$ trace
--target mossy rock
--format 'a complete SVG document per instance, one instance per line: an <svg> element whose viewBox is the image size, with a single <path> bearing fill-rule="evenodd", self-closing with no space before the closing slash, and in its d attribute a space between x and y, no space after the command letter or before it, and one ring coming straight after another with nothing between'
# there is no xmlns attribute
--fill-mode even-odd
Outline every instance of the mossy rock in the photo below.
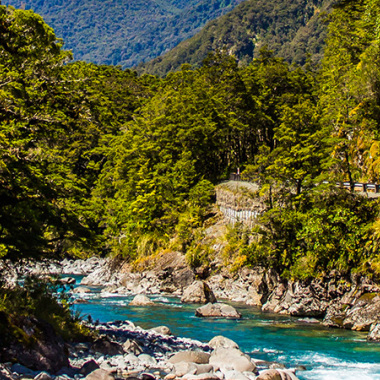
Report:
<svg viewBox="0 0 380 380"><path fill-rule="evenodd" d="M370 293L365 293L357 300L360 301L364 301L369 303L370 302L377 296L379 295L378 293L374 292Z"/></svg>
<svg viewBox="0 0 380 380"><path fill-rule="evenodd" d="M336 325L342 328L343 328L343 324L344 318L340 317L334 317L336 318L331 318L331 321Z"/></svg>

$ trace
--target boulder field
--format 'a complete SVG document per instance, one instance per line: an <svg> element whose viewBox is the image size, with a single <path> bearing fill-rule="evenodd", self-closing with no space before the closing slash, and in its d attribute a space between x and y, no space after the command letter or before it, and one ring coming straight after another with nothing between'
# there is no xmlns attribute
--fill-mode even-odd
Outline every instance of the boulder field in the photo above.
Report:
<svg viewBox="0 0 380 380"><path fill-rule="evenodd" d="M284 367L278 363L270 363L254 359L241 351L236 343L231 340L221 336L214 337L208 345L194 340L168 335L169 327L163 326L149 330L145 330L127 321L117 321L110 323L106 323L88 326L96 331L98 337L95 341L66 344L67 353L66 361L61 369L55 368L50 371L27 366L27 361L22 364L0 364L0 379L5 380L28 378L39 380L65 380L82 378L86 380L112 380L120 378L132 380L151 380L158 379L173 380L177 379L190 380L225 380L296 379L295 370L285 369L269 369L274 367Z"/></svg>

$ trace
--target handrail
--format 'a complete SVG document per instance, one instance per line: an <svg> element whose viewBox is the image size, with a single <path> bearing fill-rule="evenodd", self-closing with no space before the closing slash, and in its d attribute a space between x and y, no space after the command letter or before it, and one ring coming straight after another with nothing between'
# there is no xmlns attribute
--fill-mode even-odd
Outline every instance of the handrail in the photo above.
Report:
<svg viewBox="0 0 380 380"><path fill-rule="evenodd" d="M374 183L365 183L357 182L353 184L353 186L354 190L359 189L359 191L362 190L362 192L367 192L380 193L380 184ZM231 173L230 176L230 180L233 181L241 181L241 174L239 173ZM351 189L351 183L349 182L336 182L336 186ZM324 181L323 183L328 183L328 181Z"/></svg>
<svg viewBox="0 0 380 380"><path fill-rule="evenodd" d="M233 181L241 181L241 174L235 173L231 173L230 176L230 180Z"/></svg>

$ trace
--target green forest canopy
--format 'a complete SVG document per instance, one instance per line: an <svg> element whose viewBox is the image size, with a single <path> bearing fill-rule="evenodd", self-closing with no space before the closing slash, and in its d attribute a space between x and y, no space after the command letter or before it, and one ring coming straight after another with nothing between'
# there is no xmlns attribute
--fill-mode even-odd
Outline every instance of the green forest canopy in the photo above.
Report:
<svg viewBox="0 0 380 380"><path fill-rule="evenodd" d="M71 0L3 0L3 4L21 8L31 9L42 16L47 23L54 28L57 36L64 39L66 49L71 49L75 60L82 60L99 64L118 65L125 67L131 67L141 62L150 60L166 52L182 41L192 36L202 28L209 20L214 19L234 8L241 0L162 0L158 1L148 0L110 0L106 1L94 0L83 0L79 1Z"/></svg>
<svg viewBox="0 0 380 380"><path fill-rule="evenodd" d="M324 42L327 30L327 16L336 0L246 0L237 6L227 14L209 22L204 28L191 38L180 43L167 53L148 62L142 63L137 67L138 73L147 73L165 76L168 72L180 69L182 64L189 63L197 67L201 66L202 62L210 51L224 50L232 54L238 59L240 64L249 64L253 58L257 58L261 49L266 46L291 64L303 65L308 61L315 65L319 64L323 56Z"/></svg>
<svg viewBox="0 0 380 380"><path fill-rule="evenodd" d="M62 43L40 17L32 12L0 6L0 113L1 121L0 198L0 253L5 258L37 257L63 254L110 253L131 259L151 254L171 243L184 252L190 251L199 244L197 232L207 216L213 193L213 186L237 166L245 168L245 174L260 184L263 193L269 194L270 208L250 234L249 243L240 244L237 254L245 265L263 264L279 269L284 276L307 277L335 268L343 272L354 270L378 275L380 270L378 254L380 226L377 203L325 184L337 181L377 181L379 170L379 38L377 26L380 15L378 1L342 1L331 15L328 38L321 70L317 72L307 67L294 68L265 48L248 66L240 67L233 56L217 51L207 57L199 69L187 65L163 79L147 75L139 76L133 71L81 62L70 63L70 54L62 50Z"/></svg>

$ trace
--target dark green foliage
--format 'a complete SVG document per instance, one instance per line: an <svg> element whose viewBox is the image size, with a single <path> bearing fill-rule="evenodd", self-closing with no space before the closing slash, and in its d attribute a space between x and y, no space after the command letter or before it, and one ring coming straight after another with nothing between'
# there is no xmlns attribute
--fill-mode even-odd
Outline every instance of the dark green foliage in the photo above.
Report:
<svg viewBox="0 0 380 380"><path fill-rule="evenodd" d="M0 131L1 141L0 176L0 253L11 258L47 255L73 250L77 252L96 247L97 230L87 203L91 189L103 162L102 153L96 149L101 147L109 134L117 134L122 124L131 118L131 114L150 94L145 88L154 84L149 78L137 79L134 73L116 68L102 67L81 63L64 65L71 55L61 50L61 41L57 40L53 31L43 22L42 18L31 11L19 11L0 6L1 23L0 60Z"/></svg>
<svg viewBox="0 0 380 380"><path fill-rule="evenodd" d="M39 332L35 331L31 334L26 333L23 329L22 321L26 318L36 318L40 321L49 323L54 329L57 334L67 340L89 339L91 335L89 330L81 324L78 316L73 316L70 310L66 293L62 292L62 288L57 281L52 279L49 281L28 277L25 281L22 287L18 286L12 288L4 287L2 282L0 288L0 331L3 335L0 345L1 349L16 340L20 343L32 345L39 339Z"/></svg>
<svg viewBox="0 0 380 380"><path fill-rule="evenodd" d="M71 0L67 1L55 0L44 1L40 0L4 0L3 4L18 7L25 7L41 14L49 25L54 28L57 36L64 39L66 48L72 50L75 59L102 64L131 67L141 62L150 60L170 50L180 42L191 37L210 20L214 19L231 10L243 0L180 0L146 1L138 0L82 1Z"/></svg>
<svg viewBox="0 0 380 380"><path fill-rule="evenodd" d="M378 206L373 205L373 201L361 199L342 190L333 188L322 190L315 189L296 203L296 207L274 208L267 212L262 218L260 224L256 229L254 234L255 240L243 251L246 255L246 263L253 265L263 265L273 267L281 271L284 275L299 278L309 278L335 269L344 275L354 268L361 271L367 262L371 260L372 253L368 244L370 229L379 212Z"/></svg>
<svg viewBox="0 0 380 380"><path fill-rule="evenodd" d="M139 76L130 70L81 62L67 63L70 54L63 51L52 30L34 13L1 7L0 105L2 154L0 164L0 254L11 257L51 255L55 253L84 254L88 252L109 252L130 259L153 255L169 245L184 252L193 266L202 265L213 252L203 244L202 226L211 213L209 206L213 198L213 185L223 179L238 167L245 169L243 176L261 185L260 192L268 202L268 209L253 232L245 231L231 235L230 253L236 258L234 266L263 264L275 267L286 275L308 277L333 268L346 272L351 269L362 270L366 265L378 272L376 256L380 233L376 204L335 188L336 180L354 181L378 176L380 144L378 140L379 90L378 34L377 30L378 8L364 0L359 3L344 2L332 12L329 38L322 70L316 73L306 64L302 69L291 65L265 48L255 53L258 57L248 64L239 66L237 59L222 49L207 55L199 69L184 64L180 71L170 73L163 79L147 75ZM268 19L246 12L247 17L260 21L272 37L278 35L268 25L276 26L281 34L289 27L281 23L282 17L308 18L311 3L301 1L287 7L279 0L272 11L262 2L256 3L271 14ZM306 14L297 12L301 3ZM250 0L240 6L249 7Z"/></svg>
<svg viewBox="0 0 380 380"><path fill-rule="evenodd" d="M246 64L259 54L260 49L266 45L278 55L284 57L288 62L300 65L304 65L309 56L314 64L318 64L322 56L325 36L326 36L325 13L330 11L333 0L298 0L290 2L286 0L247 0L240 4L232 11L216 20L209 22L200 32L190 39L183 42L164 55L137 67L139 72L146 72L159 75L165 75L170 71L177 70L184 63L190 63L196 67L200 65L210 51L220 50L224 49L237 57L241 63Z"/></svg>

